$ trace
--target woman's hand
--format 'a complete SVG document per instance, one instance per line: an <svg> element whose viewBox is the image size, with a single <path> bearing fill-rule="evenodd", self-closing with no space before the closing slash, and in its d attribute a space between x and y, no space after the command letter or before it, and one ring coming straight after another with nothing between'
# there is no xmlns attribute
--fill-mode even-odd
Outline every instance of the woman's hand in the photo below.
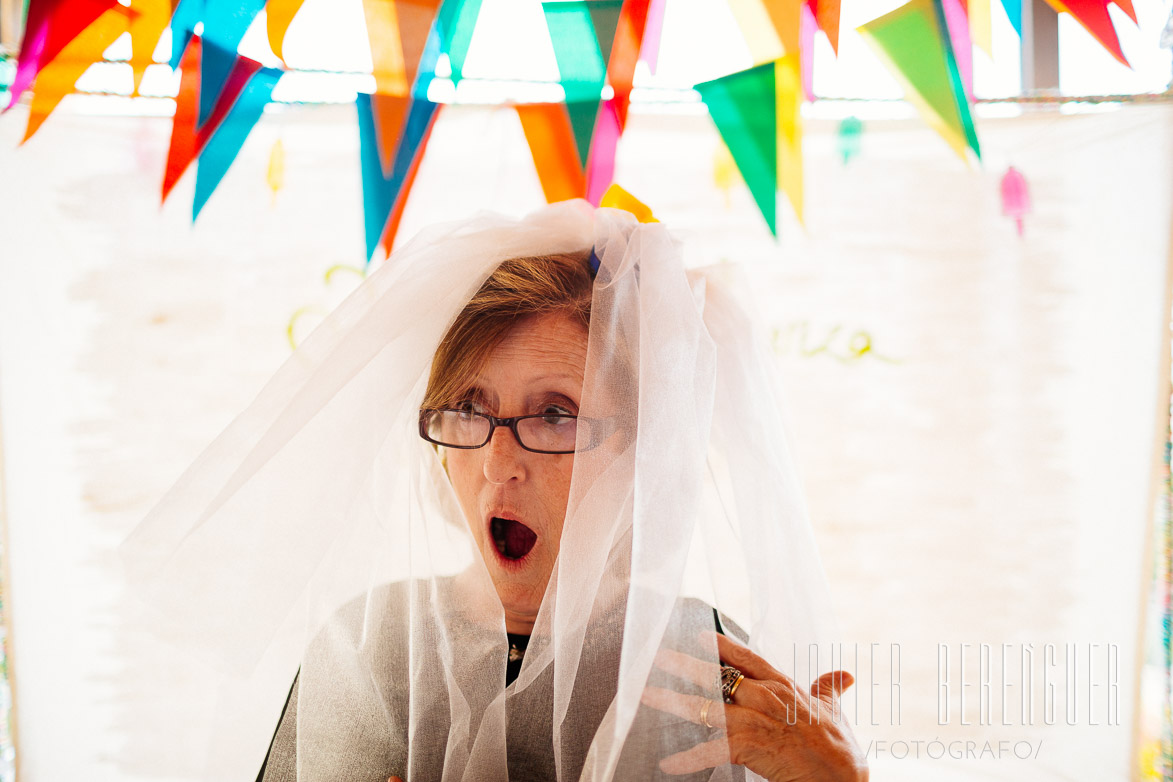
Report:
<svg viewBox="0 0 1173 782"><path fill-rule="evenodd" d="M854 682L850 674L839 670L821 676L807 693L750 649L722 635L715 634L721 663L738 668L746 677L737 688L731 704L725 704L700 696L688 695L661 688L647 687L641 701L646 705L696 723L724 729L724 735L662 759L659 767L668 774L686 774L732 762L743 766L772 782L865 782L868 778L867 763L836 702L843 691ZM719 680L719 666L670 650L662 650L657 657L657 665L671 674L706 688Z"/></svg>

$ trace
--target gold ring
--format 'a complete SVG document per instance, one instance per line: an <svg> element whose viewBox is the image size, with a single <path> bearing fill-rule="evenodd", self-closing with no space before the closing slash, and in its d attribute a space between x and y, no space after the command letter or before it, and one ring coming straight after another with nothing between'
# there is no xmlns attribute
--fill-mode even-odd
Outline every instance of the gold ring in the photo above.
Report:
<svg viewBox="0 0 1173 782"><path fill-rule="evenodd" d="M720 681L723 698L726 703L732 703L734 694L745 677L740 670L732 666L722 666L720 674Z"/></svg>
<svg viewBox="0 0 1173 782"><path fill-rule="evenodd" d="M708 728L714 728L715 726L708 721L708 713L713 701L706 698L700 712L700 720L703 725Z"/></svg>

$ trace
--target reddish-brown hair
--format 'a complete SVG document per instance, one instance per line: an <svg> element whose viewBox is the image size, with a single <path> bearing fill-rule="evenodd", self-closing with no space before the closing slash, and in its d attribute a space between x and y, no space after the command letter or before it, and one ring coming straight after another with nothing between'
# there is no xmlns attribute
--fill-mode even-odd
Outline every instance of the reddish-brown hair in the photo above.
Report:
<svg viewBox="0 0 1173 782"><path fill-rule="evenodd" d="M432 362L424 408L442 408L454 405L467 390L489 354L516 324L529 317L561 312L583 326L585 333L589 325L593 281L589 264L589 250L576 253L511 259L502 263L488 278L457 317L439 345Z"/></svg>

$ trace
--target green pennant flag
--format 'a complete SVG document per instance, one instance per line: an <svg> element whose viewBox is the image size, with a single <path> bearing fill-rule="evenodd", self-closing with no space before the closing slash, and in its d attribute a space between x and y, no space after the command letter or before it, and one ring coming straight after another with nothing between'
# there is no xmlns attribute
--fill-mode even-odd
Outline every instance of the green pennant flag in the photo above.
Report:
<svg viewBox="0 0 1173 782"><path fill-rule="evenodd" d="M939 132L964 160L967 145L980 159L980 150L968 101L962 85L940 0L911 0L903 6L858 28L859 32L888 64L905 87L907 97L918 109L926 121Z"/></svg>
<svg viewBox="0 0 1173 782"><path fill-rule="evenodd" d="M451 79L454 85L459 83L463 76L463 69L468 50L480 11L482 0L445 0L437 15L435 26L439 35L441 52L448 54L451 71Z"/></svg>
<svg viewBox="0 0 1173 782"><path fill-rule="evenodd" d="M602 89L606 78L606 67L618 24L623 0L566 0L562 2L543 2L543 9L551 38L574 134L580 163L585 167L595 126Z"/></svg>
<svg viewBox="0 0 1173 782"><path fill-rule="evenodd" d="M777 236L776 213L776 198L778 175L776 96L775 87L775 62L769 62L714 80L695 85L731 155L773 234Z"/></svg>

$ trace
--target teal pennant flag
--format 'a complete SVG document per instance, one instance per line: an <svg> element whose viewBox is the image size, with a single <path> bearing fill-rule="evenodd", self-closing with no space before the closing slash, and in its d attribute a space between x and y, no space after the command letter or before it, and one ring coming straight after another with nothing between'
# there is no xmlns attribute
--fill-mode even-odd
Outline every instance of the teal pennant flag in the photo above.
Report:
<svg viewBox="0 0 1173 782"><path fill-rule="evenodd" d="M280 69L262 68L253 75L227 115L208 141L198 159L193 208L193 223L237 156L247 137L263 113L265 107L271 100L273 90L283 73Z"/></svg>
<svg viewBox="0 0 1173 782"><path fill-rule="evenodd" d="M418 156L422 154L439 105L419 96L412 98L403 132L396 148L390 172L385 174L380 161L377 132L371 94L359 93L356 100L360 140L360 156L363 192L365 237L368 263L378 249L385 229L397 204L406 194Z"/></svg>
<svg viewBox="0 0 1173 782"><path fill-rule="evenodd" d="M609 59L622 7L622 0L566 0L559 2L542 3L552 42L581 166L586 166L597 117Z"/></svg>

